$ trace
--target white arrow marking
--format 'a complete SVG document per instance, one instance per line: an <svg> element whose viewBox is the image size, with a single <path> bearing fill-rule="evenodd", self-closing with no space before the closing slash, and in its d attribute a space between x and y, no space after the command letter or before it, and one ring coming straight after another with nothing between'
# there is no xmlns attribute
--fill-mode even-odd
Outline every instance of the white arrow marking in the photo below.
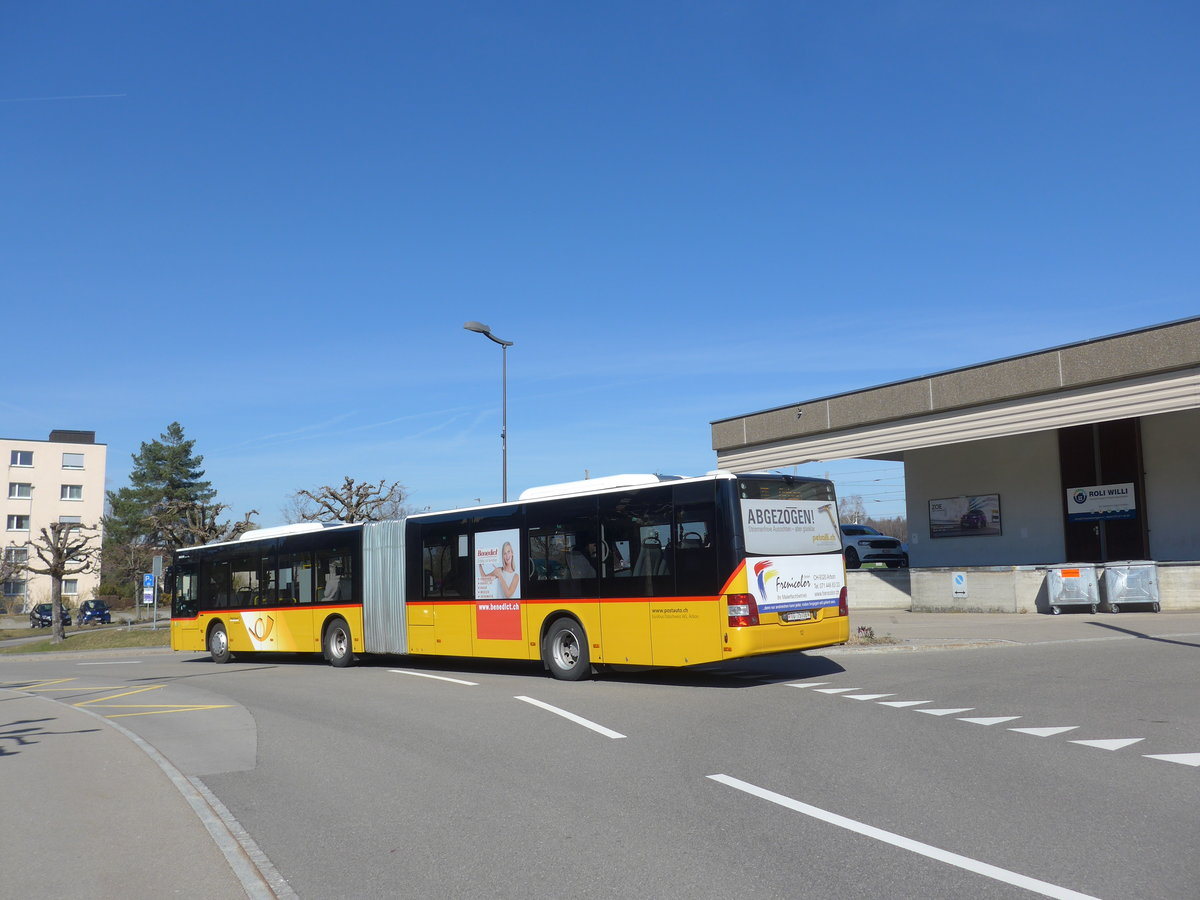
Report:
<svg viewBox="0 0 1200 900"><path fill-rule="evenodd" d="M1200 767L1200 753L1189 753L1187 754L1147 755L1146 758L1156 759L1171 762L1187 765L1195 767Z"/></svg>
<svg viewBox="0 0 1200 900"><path fill-rule="evenodd" d="M815 683L787 683L787 686L802 688L811 687L828 684L828 682L817 682Z"/></svg>
<svg viewBox="0 0 1200 900"><path fill-rule="evenodd" d="M857 688L850 687L852 688L822 688L815 692L827 694L834 694L847 693L853 691L860 690Z"/></svg>
<svg viewBox="0 0 1200 900"><path fill-rule="evenodd" d="M891 693L882 693L880 694L868 694L846 695L844 699L867 700L874 700L882 697L895 696Z"/></svg>
<svg viewBox="0 0 1200 900"><path fill-rule="evenodd" d="M969 711L974 708L956 708L954 709L921 709L915 711L936 716L944 716Z"/></svg>
<svg viewBox="0 0 1200 900"><path fill-rule="evenodd" d="M1131 738L1129 739L1076 740L1070 742L1091 747L1113 751L1123 748L1143 740L1142 738Z"/></svg>
<svg viewBox="0 0 1200 900"><path fill-rule="evenodd" d="M1060 727L1022 728L1009 728L1010 731L1027 734L1039 737L1047 737L1078 729L1081 726L1062 726Z"/></svg>
<svg viewBox="0 0 1200 900"><path fill-rule="evenodd" d="M910 701L891 701L883 702L879 705L898 708L910 707L925 704L932 701L916 700L912 700Z"/></svg>
<svg viewBox="0 0 1200 900"><path fill-rule="evenodd" d="M999 717L958 718L959 722L960 721L987 726L1013 720L1020 718L1020 716L1001 716Z"/></svg>

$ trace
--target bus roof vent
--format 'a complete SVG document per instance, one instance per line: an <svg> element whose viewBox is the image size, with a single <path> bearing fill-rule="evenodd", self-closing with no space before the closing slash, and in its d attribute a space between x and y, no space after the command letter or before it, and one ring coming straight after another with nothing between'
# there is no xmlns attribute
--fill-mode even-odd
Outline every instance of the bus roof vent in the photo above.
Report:
<svg viewBox="0 0 1200 900"><path fill-rule="evenodd" d="M533 500L567 495L589 493L626 487L645 486L670 481L680 480L682 476L652 474L622 474L530 488L520 493L519 500Z"/></svg>

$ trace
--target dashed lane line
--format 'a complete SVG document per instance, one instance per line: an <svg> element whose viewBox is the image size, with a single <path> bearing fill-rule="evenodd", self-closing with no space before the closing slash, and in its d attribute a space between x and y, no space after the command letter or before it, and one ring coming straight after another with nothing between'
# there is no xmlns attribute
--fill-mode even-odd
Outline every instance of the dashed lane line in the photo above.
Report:
<svg viewBox="0 0 1200 900"><path fill-rule="evenodd" d="M515 699L525 702L555 714L575 723L583 726L612 739L622 739L627 736L607 728L577 715L553 706L542 701L526 696L516 696Z"/></svg>
<svg viewBox="0 0 1200 900"><path fill-rule="evenodd" d="M919 855L1004 883L1059 900L1097 900L1092 896L986 863L878 828L802 802L724 774L706 776L710 779L772 803L818 820Z"/></svg>
<svg viewBox="0 0 1200 900"><path fill-rule="evenodd" d="M446 676L442 676L429 673L421 672L410 670L394 669L390 669L389 672L399 674L421 677L469 686L478 686L478 683Z"/></svg>

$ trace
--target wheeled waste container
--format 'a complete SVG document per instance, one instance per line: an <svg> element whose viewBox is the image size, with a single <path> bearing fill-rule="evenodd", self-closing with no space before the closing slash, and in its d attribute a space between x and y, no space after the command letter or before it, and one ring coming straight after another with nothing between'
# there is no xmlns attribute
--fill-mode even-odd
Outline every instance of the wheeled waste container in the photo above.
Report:
<svg viewBox="0 0 1200 900"><path fill-rule="evenodd" d="M1051 613L1057 615L1067 608L1078 607L1093 613L1097 612L1100 601L1100 589L1095 565L1090 563L1079 563L1054 567L1048 570L1047 576L1048 600Z"/></svg>
<svg viewBox="0 0 1200 900"><path fill-rule="evenodd" d="M1138 605L1149 606L1153 612L1160 612L1160 606L1156 564L1152 561L1129 561L1116 563L1106 563L1104 571L1104 591L1107 609L1113 613L1119 613L1121 609L1130 605Z"/></svg>

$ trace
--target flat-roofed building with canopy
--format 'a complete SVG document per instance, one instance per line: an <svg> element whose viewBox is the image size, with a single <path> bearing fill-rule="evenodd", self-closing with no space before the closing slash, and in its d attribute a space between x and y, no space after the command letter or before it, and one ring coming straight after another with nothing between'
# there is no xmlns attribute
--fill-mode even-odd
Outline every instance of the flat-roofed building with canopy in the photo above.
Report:
<svg viewBox="0 0 1200 900"><path fill-rule="evenodd" d="M914 606L953 607L956 603L924 602L922 569L1039 570L1065 564L1150 560L1157 561L1164 606L1200 608L1200 317L1196 317L716 421L710 425L719 467L737 472L788 467L811 462L855 458L903 462ZM1014 608L1033 607L1018 595Z"/></svg>

